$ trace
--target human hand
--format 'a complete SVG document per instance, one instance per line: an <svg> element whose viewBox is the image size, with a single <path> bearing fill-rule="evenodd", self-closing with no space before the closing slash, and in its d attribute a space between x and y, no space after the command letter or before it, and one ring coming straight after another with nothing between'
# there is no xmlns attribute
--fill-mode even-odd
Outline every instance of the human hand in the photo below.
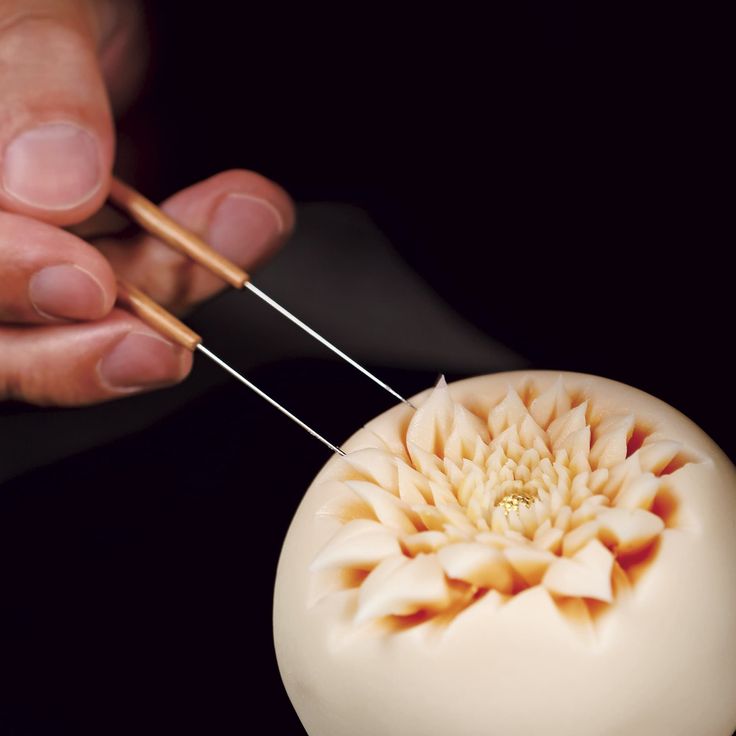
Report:
<svg viewBox="0 0 736 736"><path fill-rule="evenodd" d="M191 368L191 353L168 342L132 315L115 307L115 272L139 286L162 305L180 310L211 296L224 286L221 281L144 233L130 242L107 240L95 248L61 227L80 224L100 209L107 195L114 148L112 109L132 98L143 67L141 19L135 3L123 0L7 0L0 5L0 307L0 398L15 398L39 404L78 405L102 401L173 383L185 377ZM164 210L239 265L249 270L275 250L291 231L294 217L291 201L281 188L253 172L232 169L179 192L162 204Z"/></svg>

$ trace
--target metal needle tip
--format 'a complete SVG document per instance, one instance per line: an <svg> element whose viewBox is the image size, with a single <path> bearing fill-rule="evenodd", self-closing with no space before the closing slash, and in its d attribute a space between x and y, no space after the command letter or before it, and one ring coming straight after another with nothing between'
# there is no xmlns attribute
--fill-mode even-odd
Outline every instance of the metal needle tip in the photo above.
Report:
<svg viewBox="0 0 736 736"><path fill-rule="evenodd" d="M226 363L216 355L199 343L196 348L208 357L230 374L257 394L325 445L332 451L342 456L346 454L342 449L334 445L310 427L243 376Z"/></svg>
<svg viewBox="0 0 736 736"><path fill-rule="evenodd" d="M415 409L414 405L385 383L357 362L274 300L257 287L253 285L251 281L246 281L244 285L249 290L303 330L373 381L400 401Z"/></svg>

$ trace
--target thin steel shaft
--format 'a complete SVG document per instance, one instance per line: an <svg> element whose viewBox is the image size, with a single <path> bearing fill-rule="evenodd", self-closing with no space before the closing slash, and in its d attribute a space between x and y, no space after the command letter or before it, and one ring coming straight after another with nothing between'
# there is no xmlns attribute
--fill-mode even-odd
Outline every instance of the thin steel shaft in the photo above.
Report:
<svg viewBox="0 0 736 736"><path fill-rule="evenodd" d="M196 348L233 376L297 424L306 431L325 445L331 450L339 455L344 456L345 452L327 440L268 395L209 350L200 343Z"/></svg>
<svg viewBox="0 0 736 736"><path fill-rule="evenodd" d="M388 385L342 351L274 300L249 281L246 281L245 287L284 316L351 365L376 383L396 398L414 408L411 403Z"/></svg>
<svg viewBox="0 0 736 736"><path fill-rule="evenodd" d="M154 235L180 253L190 258L231 285L237 288L245 287L340 357L380 386L396 398L414 408L412 404L365 368L347 355L252 284L248 273L243 270L213 249L199 237L185 228L128 185L113 176L111 184L110 199L146 231Z"/></svg>

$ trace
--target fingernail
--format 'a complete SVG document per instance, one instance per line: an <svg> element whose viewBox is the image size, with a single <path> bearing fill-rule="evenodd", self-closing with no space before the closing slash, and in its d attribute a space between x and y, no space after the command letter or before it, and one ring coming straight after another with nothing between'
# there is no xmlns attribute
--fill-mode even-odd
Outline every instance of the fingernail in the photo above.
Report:
<svg viewBox="0 0 736 736"><path fill-rule="evenodd" d="M100 282L89 272L73 264L61 264L44 268L33 275L29 283L29 298L36 311L44 317L78 320L101 318L105 313L106 295Z"/></svg>
<svg viewBox="0 0 736 736"><path fill-rule="evenodd" d="M213 214L208 231L209 242L217 251L239 265L244 266L259 258L266 247L276 239L283 232L284 224L279 212L270 202L247 194L231 193L224 198Z"/></svg>
<svg viewBox="0 0 736 736"><path fill-rule="evenodd" d="M113 389L143 389L175 382L181 378L182 362L182 349L161 338L133 331L120 341L101 361L98 367L99 374L104 384Z"/></svg>
<svg viewBox="0 0 736 736"><path fill-rule="evenodd" d="M47 123L28 130L13 139L6 149L3 158L3 185L6 192L16 199L33 206L56 210L70 209L89 199L101 185L101 169L98 146L95 138L87 131L72 123Z"/></svg>

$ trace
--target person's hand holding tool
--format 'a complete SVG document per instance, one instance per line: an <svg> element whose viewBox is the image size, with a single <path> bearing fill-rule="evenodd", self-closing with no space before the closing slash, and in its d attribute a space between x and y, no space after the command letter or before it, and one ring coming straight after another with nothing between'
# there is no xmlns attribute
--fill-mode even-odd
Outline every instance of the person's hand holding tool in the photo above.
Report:
<svg viewBox="0 0 736 736"><path fill-rule="evenodd" d="M133 98L145 61L141 16L134 2L123 0L9 0L0 4L0 399L14 398L41 404L81 405L134 393L179 381L191 370L191 353L170 343L126 311L115 308L116 274L133 282L167 308L181 309L207 298L222 288L224 283L143 232L135 241L107 241L96 248L62 228L84 222L105 203L116 142L112 110ZM294 219L292 204L282 188L252 172L232 169L179 192L162 205L169 214L247 270L265 258L289 235Z"/></svg>

